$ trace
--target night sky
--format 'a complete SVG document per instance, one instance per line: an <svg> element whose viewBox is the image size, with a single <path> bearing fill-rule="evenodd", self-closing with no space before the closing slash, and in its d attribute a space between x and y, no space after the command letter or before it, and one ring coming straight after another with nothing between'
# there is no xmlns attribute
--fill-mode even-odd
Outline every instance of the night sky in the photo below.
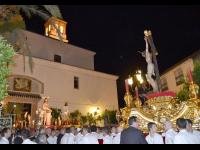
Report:
<svg viewBox="0 0 200 150"><path fill-rule="evenodd" d="M128 76L129 74L133 74L138 69L142 69L145 74L146 72L146 62L137 51L145 49L144 35L143 33L145 29L149 29L152 31L155 44L158 51L159 52L158 61L159 68L161 73L171 66L200 48L200 6L182 6L146 5L126 5L98 5L71 5L73 6L65 5L60 5L61 12L63 16L64 20L68 22L68 28L67 28L69 43L84 48L94 51L98 54L95 57L95 67L97 71L108 73L120 76L118 83L118 93L120 106L124 105L123 97L125 92L124 81ZM27 30L41 34L44 34L44 21L38 17L34 17L28 21L26 18Z"/></svg>

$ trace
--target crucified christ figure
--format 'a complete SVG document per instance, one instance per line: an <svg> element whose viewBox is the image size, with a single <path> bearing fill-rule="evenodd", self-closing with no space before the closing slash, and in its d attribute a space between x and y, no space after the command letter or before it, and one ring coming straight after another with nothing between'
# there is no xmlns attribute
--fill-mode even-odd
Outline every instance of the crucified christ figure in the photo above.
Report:
<svg viewBox="0 0 200 150"><path fill-rule="evenodd" d="M143 52L139 52L141 53L143 57L145 57L147 64L147 75L146 73L147 80L152 87L153 87L153 91L156 92L158 91L158 87L157 83L153 78L152 76L155 76L155 70L154 65L152 59L152 54L149 50L149 46L147 38L145 36L144 40L145 39L146 46L146 50Z"/></svg>

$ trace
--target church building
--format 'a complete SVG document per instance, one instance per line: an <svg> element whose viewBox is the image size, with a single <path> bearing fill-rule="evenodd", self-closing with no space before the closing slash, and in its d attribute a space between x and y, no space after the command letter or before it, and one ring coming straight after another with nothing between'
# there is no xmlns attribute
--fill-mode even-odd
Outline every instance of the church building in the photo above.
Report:
<svg viewBox="0 0 200 150"><path fill-rule="evenodd" d="M15 104L15 107L21 106L22 109L30 114L32 120L34 120L38 109L42 107L44 97L48 97L49 99L48 103L51 108L58 108L65 112L66 104L70 112L77 110L84 114L88 112L94 113L98 110L99 113L104 111L105 109L112 110L118 110L118 106L117 87L116 83L118 76L108 74L95 71L94 64L94 57L96 53L92 51L69 44L66 31L67 22L53 17L45 23L45 36L44 36L24 30L20 30L21 34L24 35L27 45L28 43L29 53L32 57L33 70L30 69L29 65L29 58L27 55L24 60L23 54L17 54L14 58L15 64L11 66L12 74L8 77L9 85L9 95L4 102L6 103ZM60 36L58 33L55 27L50 23L53 21L55 25L60 30ZM62 37L62 41L61 41L59 36Z"/></svg>

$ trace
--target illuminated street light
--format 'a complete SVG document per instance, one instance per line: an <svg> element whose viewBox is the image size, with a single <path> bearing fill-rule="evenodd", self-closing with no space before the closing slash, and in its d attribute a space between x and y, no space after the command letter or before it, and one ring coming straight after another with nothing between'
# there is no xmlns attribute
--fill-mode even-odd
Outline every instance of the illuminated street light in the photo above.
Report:
<svg viewBox="0 0 200 150"><path fill-rule="evenodd" d="M92 106L89 110L90 113L95 115L95 116L100 114L100 107L96 107Z"/></svg>
<svg viewBox="0 0 200 150"><path fill-rule="evenodd" d="M100 108L98 106L96 111L99 115L100 111Z"/></svg>

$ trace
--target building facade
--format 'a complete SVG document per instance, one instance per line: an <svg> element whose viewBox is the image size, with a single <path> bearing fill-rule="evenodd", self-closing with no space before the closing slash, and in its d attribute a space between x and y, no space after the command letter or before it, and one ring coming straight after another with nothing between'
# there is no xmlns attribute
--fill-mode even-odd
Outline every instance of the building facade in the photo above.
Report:
<svg viewBox="0 0 200 150"><path fill-rule="evenodd" d="M194 67L194 65L195 61L200 60L200 51L197 51L188 57L171 67L164 72L161 76L161 87L162 91L170 91L179 92L184 82L185 77L186 78L189 71L189 70L193 71Z"/></svg>
<svg viewBox="0 0 200 150"><path fill-rule="evenodd" d="M111 110L118 110L118 106L117 87L116 82L119 77L95 71L94 64L94 59L95 53L91 51L78 47L62 41L23 30L19 33L24 35L26 43L32 56L33 68L32 72L29 66L29 57L27 56L24 58L21 54L17 54L14 58L15 64L11 66L12 74L8 79L9 83L9 97L6 98L5 103L17 103L26 104L26 107L30 107L29 112L34 120L36 110L42 107L43 101L42 97L49 97L49 103L50 107L62 109L64 112L66 107L65 108L67 102L69 111L78 110L84 114L88 112L94 112L98 109L100 112L106 109ZM25 69L24 66L24 60L25 62Z"/></svg>

